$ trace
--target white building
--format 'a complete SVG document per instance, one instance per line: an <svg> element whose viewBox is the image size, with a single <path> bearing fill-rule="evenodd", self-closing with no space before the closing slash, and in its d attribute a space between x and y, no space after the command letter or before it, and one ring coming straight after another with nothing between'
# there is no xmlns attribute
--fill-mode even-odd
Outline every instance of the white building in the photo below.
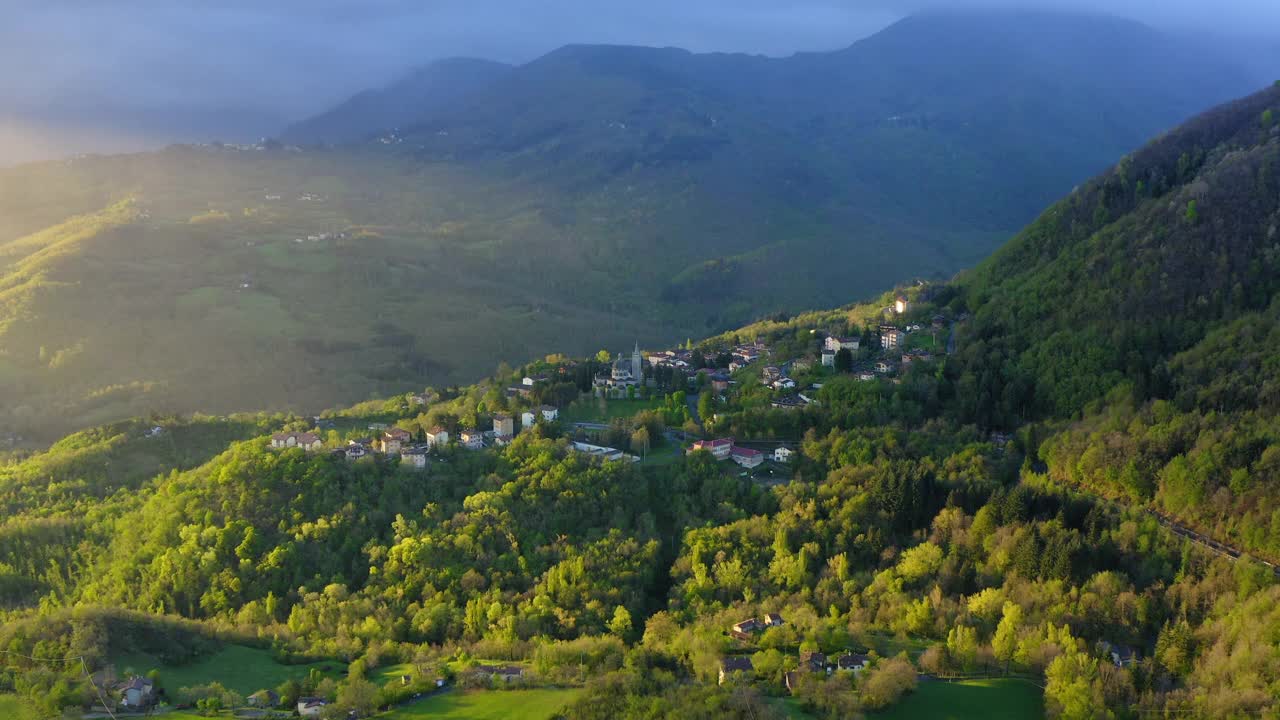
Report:
<svg viewBox="0 0 1280 720"><path fill-rule="evenodd" d="M794 451L786 447L780 447L774 450L773 456L776 463L788 463L794 454Z"/></svg>

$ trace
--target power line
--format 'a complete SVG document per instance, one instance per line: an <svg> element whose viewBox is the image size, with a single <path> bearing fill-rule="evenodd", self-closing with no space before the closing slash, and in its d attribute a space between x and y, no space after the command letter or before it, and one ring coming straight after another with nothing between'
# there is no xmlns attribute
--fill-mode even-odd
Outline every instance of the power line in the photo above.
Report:
<svg viewBox="0 0 1280 720"><path fill-rule="evenodd" d="M102 691L93 679L83 655L63 658L39 658L14 651L0 650L0 655L17 657L42 663L71 662L78 661L86 678L94 689L101 705L111 720L118 720L103 695Z"/></svg>

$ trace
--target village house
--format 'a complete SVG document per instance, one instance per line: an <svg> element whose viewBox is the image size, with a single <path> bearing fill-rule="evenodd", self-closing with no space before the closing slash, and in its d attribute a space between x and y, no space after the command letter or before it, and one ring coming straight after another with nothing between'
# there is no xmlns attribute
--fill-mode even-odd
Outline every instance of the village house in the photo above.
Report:
<svg viewBox="0 0 1280 720"><path fill-rule="evenodd" d="M385 431L379 441L380 451L385 454L397 454L401 451L402 447L412 439L412 435L406 430L397 427L393 427Z"/></svg>
<svg viewBox="0 0 1280 720"><path fill-rule="evenodd" d="M297 702L297 712L300 717L319 717L328 703L324 698L312 697L300 697Z"/></svg>
<svg viewBox="0 0 1280 720"><path fill-rule="evenodd" d="M778 380L782 377L782 372L779 367L770 365L762 369L761 376L762 382L765 384L770 384Z"/></svg>
<svg viewBox="0 0 1280 720"><path fill-rule="evenodd" d="M275 433L271 438L271 447L275 449L285 449L295 447L299 447L307 451L317 451L323 448L323 444L318 436L309 432Z"/></svg>
<svg viewBox="0 0 1280 720"><path fill-rule="evenodd" d="M522 381L523 386L532 387L538 384L546 384L549 380L548 376L544 374L538 374L540 375L529 376L525 376Z"/></svg>
<svg viewBox="0 0 1280 720"><path fill-rule="evenodd" d="M280 701L280 696L276 691L268 689L262 689L250 695L246 699L247 703L252 707L259 708L273 708L279 705Z"/></svg>
<svg viewBox="0 0 1280 720"><path fill-rule="evenodd" d="M533 410L527 410L522 413L521 420L522 429L527 429L532 427L536 424L538 416Z"/></svg>
<svg viewBox="0 0 1280 720"><path fill-rule="evenodd" d="M734 624L731 629L735 632L748 634L763 630L765 626L759 621L753 617Z"/></svg>
<svg viewBox="0 0 1280 720"><path fill-rule="evenodd" d="M440 449L447 445L449 441L449 434L443 427L436 425L427 430L426 435L426 441L429 447L435 449Z"/></svg>
<svg viewBox="0 0 1280 720"><path fill-rule="evenodd" d="M699 440L694 442L691 446L687 454L701 450L705 450L711 453L716 460L724 460L729 458L734 446L734 441L731 437L713 440Z"/></svg>
<svg viewBox="0 0 1280 720"><path fill-rule="evenodd" d="M892 326L881 326L880 331L880 338L881 346L885 351L889 351L899 349L905 341L905 335L899 328Z"/></svg>
<svg viewBox="0 0 1280 720"><path fill-rule="evenodd" d="M509 437L514 435L514 417L504 414L498 414L493 416L493 431L495 436L502 437L504 436Z"/></svg>
<svg viewBox="0 0 1280 720"><path fill-rule="evenodd" d="M1112 662L1116 667L1121 668L1129 667L1135 664L1138 659L1138 654L1135 648L1131 646L1120 644L1113 644L1106 642L1107 653Z"/></svg>
<svg viewBox="0 0 1280 720"><path fill-rule="evenodd" d="M745 468L754 468L762 464L764 460L764 456L762 452L753 449L734 446L731 451L731 459L739 465Z"/></svg>
<svg viewBox="0 0 1280 720"><path fill-rule="evenodd" d="M829 350L833 355L843 348L855 353L860 347L860 338L854 337L848 337L828 336L824 341L824 350Z"/></svg>
<svg viewBox="0 0 1280 720"><path fill-rule="evenodd" d="M558 419L558 410L556 407L548 405L541 405L538 409L543 419L548 422L552 422Z"/></svg>
<svg viewBox="0 0 1280 720"><path fill-rule="evenodd" d="M779 627L785 624L781 615L777 613L766 613L764 621L764 625L767 627Z"/></svg>
<svg viewBox="0 0 1280 720"><path fill-rule="evenodd" d="M356 441L350 441L345 449L345 459L349 461L355 461L368 456L371 452L370 448L367 444Z"/></svg>
<svg viewBox="0 0 1280 720"><path fill-rule="evenodd" d="M151 702L154 689L154 685L150 679L143 677L135 676L116 687L121 708L138 709L147 707Z"/></svg>
<svg viewBox="0 0 1280 720"><path fill-rule="evenodd" d="M795 389L797 386L796 382L792 379L788 377L781 377L773 382L772 387L776 390L786 390Z"/></svg>
<svg viewBox="0 0 1280 720"><path fill-rule="evenodd" d="M867 655L847 653L837 658L836 667L837 671L859 673L867 667L870 659Z"/></svg>
<svg viewBox="0 0 1280 720"><path fill-rule="evenodd" d="M827 658L824 653L816 651L802 651L800 654L800 669L815 672L827 672Z"/></svg>
<svg viewBox="0 0 1280 720"><path fill-rule="evenodd" d="M821 355L821 362L823 366L829 367L833 367L836 353L836 351L824 349Z"/></svg>
<svg viewBox="0 0 1280 720"><path fill-rule="evenodd" d="M427 466L428 448L424 446L412 446L403 448L400 453L401 459L401 463L417 469L422 469Z"/></svg>
<svg viewBox="0 0 1280 720"><path fill-rule="evenodd" d="M722 373L715 373L709 376L710 383L714 391L718 393L724 392L728 390L731 380L729 376Z"/></svg>
<svg viewBox="0 0 1280 720"><path fill-rule="evenodd" d="M864 370L857 373L857 377L859 380L864 382L873 381L877 378L874 372Z"/></svg>
<svg viewBox="0 0 1280 720"><path fill-rule="evenodd" d="M483 448L484 444L484 433L478 430L471 429L460 432L460 442L465 449L470 450L479 450Z"/></svg>
<svg viewBox="0 0 1280 720"><path fill-rule="evenodd" d="M786 447L780 447L774 450L774 461L780 463L789 463L794 453L794 451Z"/></svg>
<svg viewBox="0 0 1280 720"><path fill-rule="evenodd" d="M722 685L727 681L732 680L738 676L746 678L753 674L754 669L751 658L742 656L724 657L720 663L718 678L718 683Z"/></svg>
<svg viewBox="0 0 1280 720"><path fill-rule="evenodd" d="M892 372L896 369L893 363L885 361L878 361L875 366L876 373L883 374L887 374Z"/></svg>
<svg viewBox="0 0 1280 720"><path fill-rule="evenodd" d="M533 389L532 385L519 384L521 385L508 386L506 393L509 398L519 397L526 398L530 397Z"/></svg>
<svg viewBox="0 0 1280 720"><path fill-rule="evenodd" d="M569 447L576 452L593 456L605 461L613 461L628 460L632 462L639 462L641 458L627 454L615 448L574 441Z"/></svg>
<svg viewBox="0 0 1280 720"><path fill-rule="evenodd" d="M897 315L901 315L907 313L910 308L910 302L906 295L900 294L895 298L894 309Z"/></svg>

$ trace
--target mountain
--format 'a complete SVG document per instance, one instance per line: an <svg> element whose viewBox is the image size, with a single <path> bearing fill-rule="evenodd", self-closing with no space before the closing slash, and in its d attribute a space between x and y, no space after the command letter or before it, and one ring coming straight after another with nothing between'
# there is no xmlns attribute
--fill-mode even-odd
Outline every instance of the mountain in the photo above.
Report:
<svg viewBox="0 0 1280 720"><path fill-rule="evenodd" d="M1056 203L980 266L948 283L908 283L855 305L763 321L701 341L685 358L732 374L732 385L671 366L648 367L650 383L602 394L592 390L606 359L554 356L413 402L402 396L304 417L281 414L223 418L154 416L82 432L0 468L0 644L12 655L1 699L57 716L98 702L95 681L149 670L180 701L234 707L260 685L277 683L285 703L311 693L331 698L338 716L411 704L425 713L440 681L469 689L457 703L510 698L496 680L531 686L564 718L845 718L886 709L912 718L947 703L956 718L987 718L997 702L1029 717L1268 717L1280 709L1280 571L1280 535L1280 171L1280 84L1202 114L1149 142ZM541 417L505 444L463 448L455 435L527 413ZM393 426L433 447L422 452L350 452L375 428ZM81 240L87 221L1 251L35 257ZM732 462L683 436L730 439ZM816 359L832 335L843 338L832 369ZM918 680L918 675L984 674L980 683ZM570 443L587 440L645 456L630 458ZM305 432L325 450L278 447ZM42 663L38 657L83 657L81 668ZM744 367L730 364L730 352L762 354ZM504 391L524 377L539 377L523 394ZM127 206L95 222L129 222ZM797 388L766 385L786 372ZM507 670L475 661L500 656Z"/></svg>
<svg viewBox="0 0 1280 720"><path fill-rule="evenodd" d="M363 91L325 112L287 127L280 135L282 141L296 144L345 143L363 140L376 133L398 129L432 112L460 103L481 92L510 72L511 66L498 62L467 58L453 58L434 62L383 88Z"/></svg>
<svg viewBox="0 0 1280 720"><path fill-rule="evenodd" d="M900 278L943 278L978 261L1050 202L1150 136L1244 87L1249 73L1206 52L1186 57L1171 38L1139 25L1109 18L1005 11L911 17L842 51L777 59L635 47L568 46L516 69L458 60L427 68L422 89L373 94L390 105L430 107L391 136L378 134L377 123L348 125L349 135L376 138L332 147L213 144L131 155L83 158L0 171L0 393L13 400L0 407L0 434L45 443L72 429L139 414L272 408L303 411L412 389L473 382L485 369L554 352L585 353L706 335L765 314L821 306L884 289Z"/></svg>

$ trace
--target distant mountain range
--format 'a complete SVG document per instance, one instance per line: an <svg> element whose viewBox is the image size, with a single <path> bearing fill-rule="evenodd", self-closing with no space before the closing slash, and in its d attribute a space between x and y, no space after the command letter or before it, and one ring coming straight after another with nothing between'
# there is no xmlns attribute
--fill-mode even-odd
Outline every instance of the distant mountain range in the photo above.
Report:
<svg viewBox="0 0 1280 720"><path fill-rule="evenodd" d="M38 429L42 435L145 411L326 406L429 384L470 382L501 361L702 336L767 314L830 305L916 277L947 277L976 263L1053 200L1159 133L1212 104L1257 88L1259 69L1131 22L1102 17L993 11L923 15L907 19L842 51L771 58L634 47L567 46L518 68L461 59L434 64L384 90L364 93L282 135L303 148L202 146L0 170L0 396L17 399L0 409L0 432Z"/></svg>
<svg viewBox="0 0 1280 720"><path fill-rule="evenodd" d="M511 72L514 68L505 64L486 60L460 58L437 61L417 70L388 87L360 92L332 109L286 128L281 137L289 142L304 144L353 142L367 139L373 134L413 124L433 112L438 112L468 100Z"/></svg>

